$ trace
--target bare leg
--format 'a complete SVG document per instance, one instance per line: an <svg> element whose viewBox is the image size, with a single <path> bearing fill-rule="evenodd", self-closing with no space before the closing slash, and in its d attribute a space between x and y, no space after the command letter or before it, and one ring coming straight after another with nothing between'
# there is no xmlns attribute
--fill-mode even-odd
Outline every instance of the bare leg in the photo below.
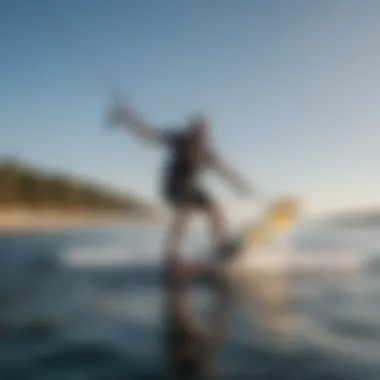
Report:
<svg viewBox="0 0 380 380"><path fill-rule="evenodd" d="M165 250L165 256L167 260L175 259L177 255L184 238L190 219L192 215L192 211L189 207L184 207L176 211L172 222L169 228Z"/></svg>
<svg viewBox="0 0 380 380"><path fill-rule="evenodd" d="M216 263L219 268L228 262L230 258L234 255L235 251L234 247L235 243L231 238L229 234L229 227L225 216L221 209L217 204L213 204L207 211L207 216L209 220L211 232L215 248L215 253Z"/></svg>
<svg viewBox="0 0 380 380"><path fill-rule="evenodd" d="M227 221L221 209L218 205L214 204L211 208L207 210L207 216L209 220L210 224L211 232L214 244L218 247L226 243L228 234L228 230Z"/></svg>

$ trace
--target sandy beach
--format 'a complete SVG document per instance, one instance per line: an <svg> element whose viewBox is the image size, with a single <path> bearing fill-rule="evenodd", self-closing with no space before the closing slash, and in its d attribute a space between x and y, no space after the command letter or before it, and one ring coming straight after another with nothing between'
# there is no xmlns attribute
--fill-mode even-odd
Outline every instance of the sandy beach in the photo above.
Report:
<svg viewBox="0 0 380 380"><path fill-rule="evenodd" d="M147 226L152 225L157 225L159 218L149 217L141 217L133 215L125 215L118 213L98 213L87 211L42 210L0 210L0 234L10 234L27 232L54 231L62 229L69 229L81 227L85 228L90 227L106 226L111 225L142 224Z"/></svg>

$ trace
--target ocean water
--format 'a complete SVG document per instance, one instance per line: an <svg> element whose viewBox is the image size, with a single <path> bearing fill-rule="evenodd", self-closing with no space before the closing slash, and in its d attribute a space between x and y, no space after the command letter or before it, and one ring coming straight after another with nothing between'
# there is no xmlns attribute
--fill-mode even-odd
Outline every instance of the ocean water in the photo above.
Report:
<svg viewBox="0 0 380 380"><path fill-rule="evenodd" d="M157 228L127 227L68 231L52 234L0 237L0 380L76 380L171 379L165 367L163 297L160 259L163 231ZM245 270L245 281L236 281L239 285L235 302L230 311L230 336L220 355L220 378L235 380L255 379L312 380L321 379L380 380L380 255L379 228L340 230L309 226L295 231L286 243L300 257L313 253L313 257L327 258L347 252L361 259L348 273L308 273L283 271L254 273ZM207 311L212 295L207 287L198 285L194 290L197 314L202 317ZM193 236L188 245L189 257L203 245L201 237Z"/></svg>

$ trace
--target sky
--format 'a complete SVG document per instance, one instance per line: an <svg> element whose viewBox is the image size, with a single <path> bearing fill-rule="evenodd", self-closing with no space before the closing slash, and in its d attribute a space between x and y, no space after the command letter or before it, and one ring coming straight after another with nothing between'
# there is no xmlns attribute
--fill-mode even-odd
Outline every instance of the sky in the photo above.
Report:
<svg viewBox="0 0 380 380"><path fill-rule="evenodd" d="M260 0L109 0L23 1L0 0L0 154L14 156L31 163L102 182L153 200L159 199L159 177L167 152L139 141L122 129L105 129L105 114L110 103L109 88L121 89L150 123L160 128L182 125L193 112L203 112L211 116L215 145L231 165L236 167L261 191L270 195L291 194L300 198L306 214L315 215L331 211L380 205L380 178L378 173L380 130L380 25L380 2L375 0ZM233 215L247 214L255 200L239 198L215 176L207 179L216 195Z"/></svg>

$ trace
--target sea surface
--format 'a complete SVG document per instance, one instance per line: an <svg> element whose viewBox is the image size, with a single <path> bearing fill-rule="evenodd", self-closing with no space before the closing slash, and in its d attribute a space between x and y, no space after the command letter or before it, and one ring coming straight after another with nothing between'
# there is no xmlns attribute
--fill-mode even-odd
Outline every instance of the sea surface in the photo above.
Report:
<svg viewBox="0 0 380 380"><path fill-rule="evenodd" d="M165 365L163 296L160 251L163 240L163 232L160 228L127 226L118 228L86 229L56 233L0 237L0 380L96 380L171 379ZM276 248L280 257L282 246L300 257L311 254L325 262L328 269L328 259L335 255L344 261L343 255L356 255L360 260L346 273L302 273L302 269L286 277L281 271L251 275L256 282L255 289L243 284L245 297L237 297L230 311L230 336L220 355L220 379L311 380L380 380L380 228L342 229L309 225L298 228L286 241ZM199 285L194 290L197 315L206 316L212 295L207 287ZM187 246L188 257L199 260L205 247L204 237L193 235Z"/></svg>

